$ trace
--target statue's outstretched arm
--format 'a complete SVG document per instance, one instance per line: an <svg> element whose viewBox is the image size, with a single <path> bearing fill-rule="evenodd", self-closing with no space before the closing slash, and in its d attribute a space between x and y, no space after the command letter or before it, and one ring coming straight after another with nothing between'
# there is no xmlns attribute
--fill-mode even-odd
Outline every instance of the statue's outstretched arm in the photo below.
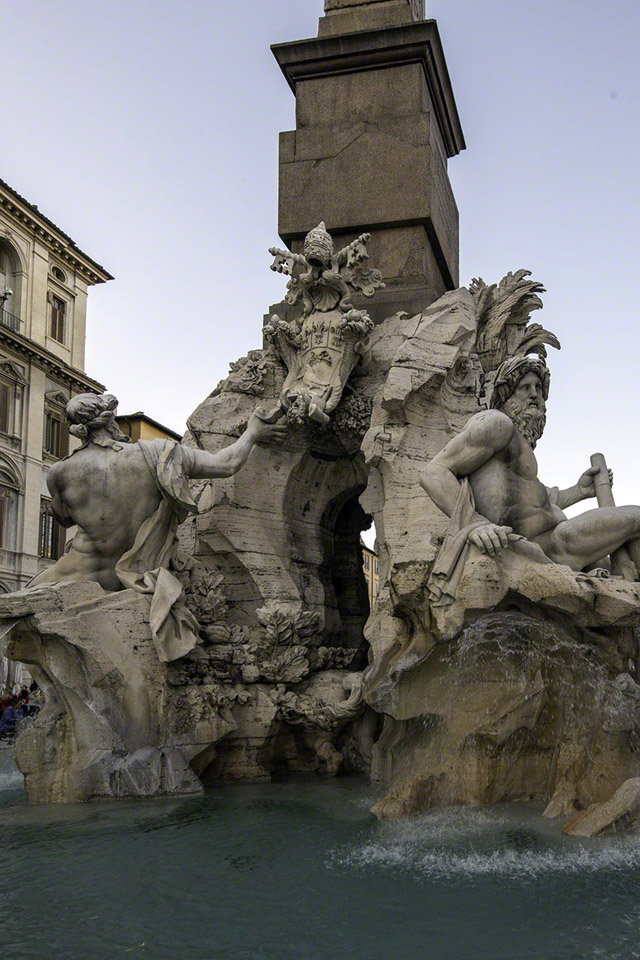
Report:
<svg viewBox="0 0 640 960"><path fill-rule="evenodd" d="M285 427L278 424L267 424L254 412L250 418L246 429L239 439L227 447L215 453L210 453L200 450L189 449L189 457L185 459L185 465L188 476L195 479L207 479L228 477L234 475L245 463L255 443L259 441L264 442L272 440L280 440L284 437Z"/></svg>

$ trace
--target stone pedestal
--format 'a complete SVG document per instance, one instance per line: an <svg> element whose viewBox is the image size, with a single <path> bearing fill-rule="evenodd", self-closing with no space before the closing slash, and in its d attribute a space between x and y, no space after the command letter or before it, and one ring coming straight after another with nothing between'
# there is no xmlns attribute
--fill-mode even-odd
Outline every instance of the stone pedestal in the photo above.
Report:
<svg viewBox="0 0 640 960"><path fill-rule="evenodd" d="M296 129L280 136L279 235L292 250L300 252L305 234L322 219L340 246L365 230L371 233L369 253L382 272L387 289L378 296L371 315L379 321L401 309L413 315L458 283L458 214L447 171L448 159L458 154L465 145L436 22L419 20L420 4L401 0L365 4L327 1L319 38L276 45L271 48L296 98Z"/></svg>

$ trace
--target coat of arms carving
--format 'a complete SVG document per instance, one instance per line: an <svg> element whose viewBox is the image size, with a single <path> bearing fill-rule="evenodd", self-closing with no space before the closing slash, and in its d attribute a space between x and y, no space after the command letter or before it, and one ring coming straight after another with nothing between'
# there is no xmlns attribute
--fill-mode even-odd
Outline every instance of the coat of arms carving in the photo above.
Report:
<svg viewBox="0 0 640 960"><path fill-rule="evenodd" d="M373 322L366 311L354 308L352 298L357 291L369 297L384 286L380 272L367 266L368 256L366 244L371 238L366 232L335 254L332 238L322 222L305 237L303 255L273 247L269 251L275 258L271 269L290 276L285 299L290 304L302 303L301 318L288 322L273 314L264 329L265 338L273 345L288 370L279 403L291 423L304 423L308 418L324 425L329 422L331 413L338 405L349 376L366 354Z"/></svg>

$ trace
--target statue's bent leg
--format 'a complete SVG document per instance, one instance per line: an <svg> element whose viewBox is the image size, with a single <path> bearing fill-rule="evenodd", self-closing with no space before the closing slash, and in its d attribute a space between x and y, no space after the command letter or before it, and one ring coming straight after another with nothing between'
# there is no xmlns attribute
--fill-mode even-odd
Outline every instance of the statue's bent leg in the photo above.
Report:
<svg viewBox="0 0 640 960"><path fill-rule="evenodd" d="M632 557L636 563L640 560L640 544L636 541L640 536L640 506L623 506L598 508L586 512L577 517L560 522L554 529L535 538L547 556L556 563L568 565L576 571L591 567L605 556L615 551L630 541L629 545Z"/></svg>

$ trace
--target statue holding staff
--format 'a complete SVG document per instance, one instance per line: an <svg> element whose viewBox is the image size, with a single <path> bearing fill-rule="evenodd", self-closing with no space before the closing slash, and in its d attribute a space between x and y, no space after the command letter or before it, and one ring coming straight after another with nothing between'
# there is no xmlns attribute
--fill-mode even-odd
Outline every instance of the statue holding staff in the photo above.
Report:
<svg viewBox="0 0 640 960"><path fill-rule="evenodd" d="M569 489L547 488L539 479L534 449L544 430L550 373L542 359L518 356L503 362L497 371L489 410L474 415L465 426L427 465L420 483L438 507L452 519L447 538L433 568L430 584L433 603L448 602L453 598L470 543L492 557L509 547L538 556L541 561L567 565L577 571L587 570L625 545L637 571L640 567L640 506L603 506L569 519L563 509L597 495L594 480L600 475L600 465L589 467Z"/></svg>

